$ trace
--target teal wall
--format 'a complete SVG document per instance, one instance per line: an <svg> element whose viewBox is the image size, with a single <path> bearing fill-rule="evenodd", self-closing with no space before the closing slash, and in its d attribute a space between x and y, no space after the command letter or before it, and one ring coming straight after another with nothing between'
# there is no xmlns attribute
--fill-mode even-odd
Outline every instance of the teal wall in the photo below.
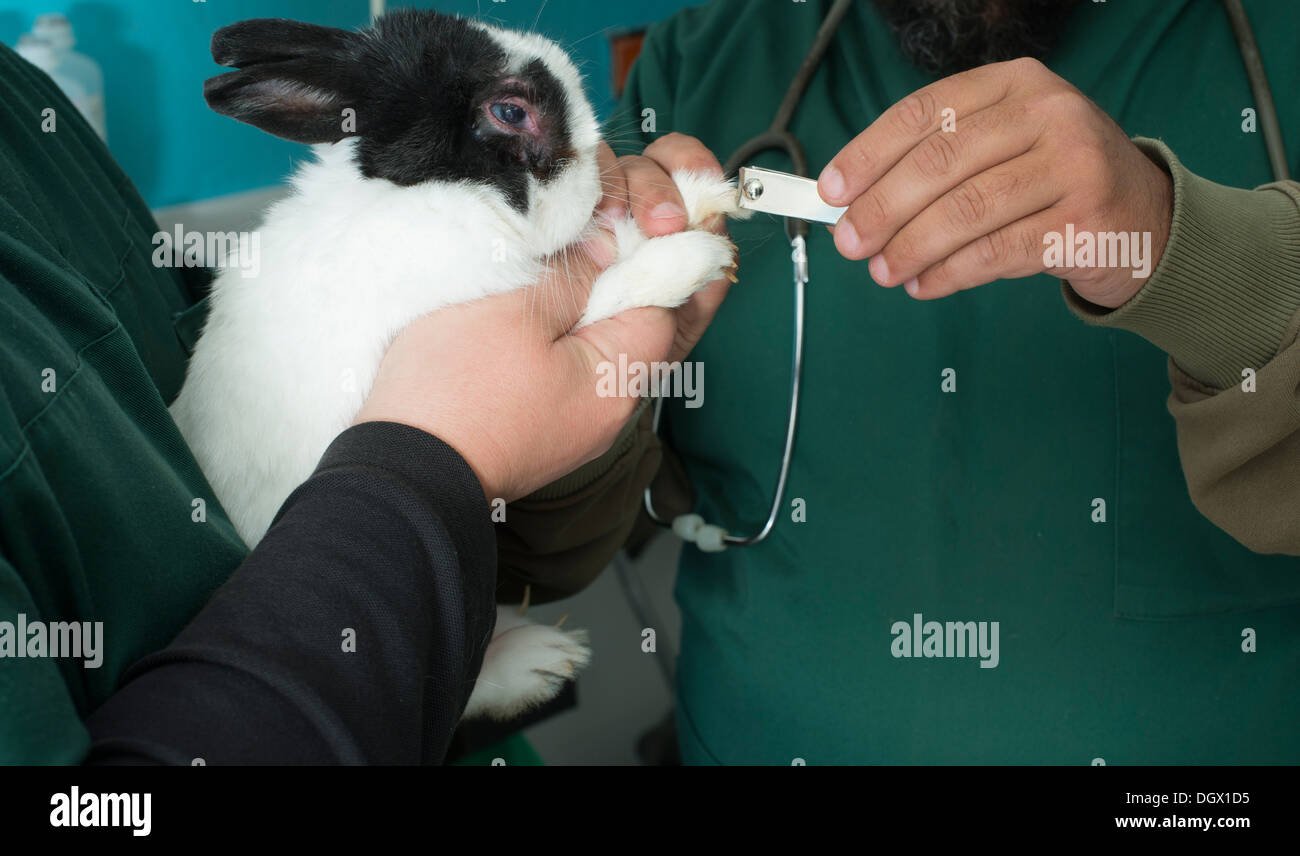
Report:
<svg viewBox="0 0 1300 856"><path fill-rule="evenodd" d="M223 69L211 61L208 46L212 32L229 23L250 17L285 17L345 28L361 27L368 21L369 0L120 0L116 2L67 2L63 0L0 0L0 41L12 46L40 12L62 12L69 17L78 40L77 49L95 59L104 70L109 147L150 204L156 207L269 186L280 182L306 151L304 146L280 140L209 111L202 97L202 82ZM481 17L512 28L535 30L556 39L569 48L587 76L589 89L602 116L612 107L609 51L604 35L613 29L650 23L689 3L684 0L511 0L438 0L434 2L390 2L389 8L408 5Z"/></svg>

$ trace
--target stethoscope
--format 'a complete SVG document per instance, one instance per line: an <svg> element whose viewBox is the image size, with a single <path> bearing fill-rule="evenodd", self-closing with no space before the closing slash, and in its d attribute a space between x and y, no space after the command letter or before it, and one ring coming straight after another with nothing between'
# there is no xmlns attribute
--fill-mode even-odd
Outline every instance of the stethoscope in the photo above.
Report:
<svg viewBox="0 0 1300 856"><path fill-rule="evenodd" d="M809 279L806 240L810 232L807 221L785 217L785 232L790 241L794 291L794 332L789 410L785 442L779 472L766 521L755 534L739 537L691 512L667 522L655 512L650 486L644 490L644 508L654 524L670 528L683 540L694 543L702 552L720 552L730 546L746 546L760 543L770 535L781 509L790 466L797 424L804 337L805 291ZM835 0L780 104L770 127L741 145L724 163L724 173L730 176L761 151L781 150L791 159L793 174L806 177L808 170L804 149L787 127L852 0ZM1288 179L1287 162L1276 111L1255 39L1240 0L1223 0L1244 62L1257 107L1262 132L1275 181ZM665 395L659 395L654 405L653 430L658 434Z"/></svg>
<svg viewBox="0 0 1300 856"><path fill-rule="evenodd" d="M699 514L682 514L670 522L661 518L655 511L650 486L644 490L644 506L651 521L670 528L682 539L693 543L703 552L718 552L729 546L746 546L763 542L772 531L781 509L790 466L797 423L804 339L805 291L809 279L806 241L810 230L807 221L787 217L784 221L786 236L790 239L794 292L794 332L789 406L785 442L776 484L766 520L758 531L748 536L732 535L719 526L706 523ZM769 128L741 145L727 160L723 168L725 175L734 176L740 167L760 152L776 150L785 152L791 161L793 174L806 177L808 173L807 159L802 145L788 129L789 123L841 21L850 8L852 0L837 0L822 22L812 46L804 58L781 103ZM653 430L658 434L664 400L661 394L654 403Z"/></svg>

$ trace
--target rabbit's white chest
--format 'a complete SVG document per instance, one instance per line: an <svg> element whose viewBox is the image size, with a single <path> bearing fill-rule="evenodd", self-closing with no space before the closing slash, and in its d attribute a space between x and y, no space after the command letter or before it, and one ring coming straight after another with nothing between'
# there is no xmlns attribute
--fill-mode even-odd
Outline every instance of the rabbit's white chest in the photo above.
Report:
<svg viewBox="0 0 1300 856"><path fill-rule="evenodd" d="M331 440L351 423L368 393L389 342L411 321L435 309L526 286L536 280L540 264L475 189L450 187L423 195L362 181L341 181L335 172L316 177L311 166L298 176L300 192L272 209L261 231L258 275L250 277L230 268L214 282L208 319L172 413L225 510L250 547L262 537L282 502L312 471Z"/></svg>

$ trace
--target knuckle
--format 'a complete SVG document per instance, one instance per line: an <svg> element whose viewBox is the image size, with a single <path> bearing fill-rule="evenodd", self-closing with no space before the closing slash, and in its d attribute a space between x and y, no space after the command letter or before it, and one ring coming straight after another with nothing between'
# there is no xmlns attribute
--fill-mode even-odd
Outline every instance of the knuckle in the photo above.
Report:
<svg viewBox="0 0 1300 856"><path fill-rule="evenodd" d="M1005 230L997 230L982 237L975 243L974 250L976 261L983 267L991 267L1001 264L1009 257L1010 249L1008 238Z"/></svg>
<svg viewBox="0 0 1300 856"><path fill-rule="evenodd" d="M656 161L649 157L637 155L621 163L624 178L628 184L639 184L645 182L648 176L652 176L661 170Z"/></svg>
<svg viewBox="0 0 1300 856"><path fill-rule="evenodd" d="M923 89L906 97L897 104L896 113L897 121L904 131L913 134L918 134L929 129L933 124L938 111L933 94Z"/></svg>
<svg viewBox="0 0 1300 856"><path fill-rule="evenodd" d="M642 152L647 159L663 157L683 146L683 142L689 138L679 132L674 131L657 138L647 145Z"/></svg>
<svg viewBox="0 0 1300 856"><path fill-rule="evenodd" d="M1048 71L1045 65L1039 60L1033 57L1026 56L1012 60L1007 63L1008 70L1020 76L1034 77Z"/></svg>
<svg viewBox="0 0 1300 856"><path fill-rule="evenodd" d="M722 174L721 166L713 155L706 151L702 150L682 160L682 164L679 168L701 173L713 173Z"/></svg>
<svg viewBox="0 0 1300 856"><path fill-rule="evenodd" d="M644 152L662 168L673 172L681 170L703 172L720 172L720 165L711 151L697 138L678 132L672 132L652 142Z"/></svg>
<svg viewBox="0 0 1300 856"><path fill-rule="evenodd" d="M937 178L945 176L953 170L958 162L958 151L952 134L936 133L926 138L917 149L916 166L918 173L927 178Z"/></svg>
<svg viewBox="0 0 1300 856"><path fill-rule="evenodd" d="M666 141L670 135L657 138L644 147L639 154L627 156L649 160L660 155L667 148Z"/></svg>
<svg viewBox="0 0 1300 856"><path fill-rule="evenodd" d="M673 131L659 137L647 146L647 150L667 148L673 146L680 145L691 138L681 132Z"/></svg>
<svg viewBox="0 0 1300 856"><path fill-rule="evenodd" d="M982 190L987 197L996 202L1012 198L1019 194L1029 186L1033 179L1029 176L1012 168L1003 171L987 173L983 180Z"/></svg>
<svg viewBox="0 0 1300 856"><path fill-rule="evenodd" d="M1025 259L1041 258L1043 247L1042 235L1030 228L1020 229L1017 239L1017 246L1021 256Z"/></svg>
<svg viewBox="0 0 1300 856"><path fill-rule="evenodd" d="M949 194L946 207L949 221L955 227L961 229L981 224L986 220L991 204L989 195L976 181L967 181Z"/></svg>
<svg viewBox="0 0 1300 856"><path fill-rule="evenodd" d="M1039 97L1039 110L1057 122L1073 120L1083 115L1088 107L1087 99L1079 92L1071 87L1063 86L1051 89Z"/></svg>
<svg viewBox="0 0 1300 856"><path fill-rule="evenodd" d="M1088 97L1077 90L1070 88L1061 98L1062 109L1067 118L1087 127L1090 131L1094 129L1095 107L1093 103Z"/></svg>
<svg viewBox="0 0 1300 856"><path fill-rule="evenodd" d="M991 215L995 209L1031 189L1036 182L1045 180L1042 175L1032 170L1009 168L995 172L990 172L975 180L987 203L988 213Z"/></svg>

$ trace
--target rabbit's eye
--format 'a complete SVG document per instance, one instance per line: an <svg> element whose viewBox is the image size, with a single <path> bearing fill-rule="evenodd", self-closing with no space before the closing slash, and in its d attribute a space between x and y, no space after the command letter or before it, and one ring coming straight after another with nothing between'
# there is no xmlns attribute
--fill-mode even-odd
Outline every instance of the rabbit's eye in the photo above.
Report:
<svg viewBox="0 0 1300 856"><path fill-rule="evenodd" d="M491 105L490 109L494 117L503 123L512 127L521 127L528 121L528 112L522 107L516 104L508 102L498 102Z"/></svg>

